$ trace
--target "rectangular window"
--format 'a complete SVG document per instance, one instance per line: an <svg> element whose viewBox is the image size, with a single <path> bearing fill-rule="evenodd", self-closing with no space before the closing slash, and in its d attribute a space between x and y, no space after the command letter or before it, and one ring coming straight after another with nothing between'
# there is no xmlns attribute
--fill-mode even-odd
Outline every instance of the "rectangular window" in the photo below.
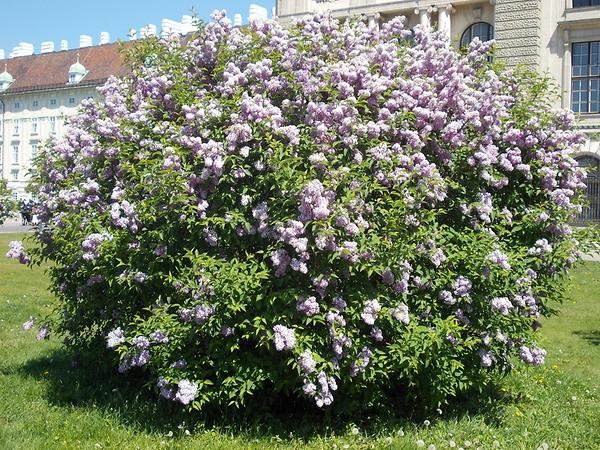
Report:
<svg viewBox="0 0 600 450"><path fill-rule="evenodd" d="M579 113L596 113L600 112L600 41L594 41L592 42L585 42L573 43L572 48L572 73L571 92L572 97L571 102L573 111Z"/></svg>
<svg viewBox="0 0 600 450"><path fill-rule="evenodd" d="M19 146L18 144L14 144L13 147L13 163L15 163L15 164L19 162Z"/></svg>
<svg viewBox="0 0 600 450"><path fill-rule="evenodd" d="M573 7L575 8L579 7L600 6L600 0L573 0Z"/></svg>
<svg viewBox="0 0 600 450"><path fill-rule="evenodd" d="M50 105L54 106L55 104L56 106L56 99L51 99L50 101Z"/></svg>
<svg viewBox="0 0 600 450"><path fill-rule="evenodd" d="M75 99L74 97L70 97L69 100L69 104L73 104L75 103Z"/></svg>
<svg viewBox="0 0 600 450"><path fill-rule="evenodd" d="M14 135L18 135L20 130L19 129L19 121L18 119L13 122L13 133Z"/></svg>
<svg viewBox="0 0 600 450"><path fill-rule="evenodd" d="M12 171L11 169L11 174L13 182L14 181L18 181L19 175L19 170L17 169L13 169Z"/></svg>
<svg viewBox="0 0 600 450"><path fill-rule="evenodd" d="M56 117L49 117L50 129L51 134L56 132Z"/></svg>
<svg viewBox="0 0 600 450"><path fill-rule="evenodd" d="M32 103L32 107L38 107L39 103L38 100L34 100Z"/></svg>
<svg viewBox="0 0 600 450"><path fill-rule="evenodd" d="M35 158L37 156L38 152L38 143L36 142L31 144L31 154L32 158Z"/></svg>
<svg viewBox="0 0 600 450"><path fill-rule="evenodd" d="M33 134L37 134L38 132L38 119L36 118L32 118L31 121L31 133Z"/></svg>
<svg viewBox="0 0 600 450"><path fill-rule="evenodd" d="M20 104L19 102L15 102L14 105L14 109L17 110L20 108Z"/></svg>

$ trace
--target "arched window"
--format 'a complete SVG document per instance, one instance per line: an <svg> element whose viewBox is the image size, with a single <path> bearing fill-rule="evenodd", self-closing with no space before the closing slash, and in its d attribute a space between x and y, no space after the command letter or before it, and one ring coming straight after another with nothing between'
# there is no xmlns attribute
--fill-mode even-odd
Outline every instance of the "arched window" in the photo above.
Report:
<svg viewBox="0 0 600 450"><path fill-rule="evenodd" d="M471 25L465 30L461 38L460 43L460 48L467 46L477 36L482 42L488 41L494 38L494 30L493 26L488 23L484 22L479 22Z"/></svg>
<svg viewBox="0 0 600 450"><path fill-rule="evenodd" d="M593 177L597 178L600 177L600 158L593 156L581 156L576 158L577 162L578 162L579 166L585 168L588 172L588 177Z"/></svg>

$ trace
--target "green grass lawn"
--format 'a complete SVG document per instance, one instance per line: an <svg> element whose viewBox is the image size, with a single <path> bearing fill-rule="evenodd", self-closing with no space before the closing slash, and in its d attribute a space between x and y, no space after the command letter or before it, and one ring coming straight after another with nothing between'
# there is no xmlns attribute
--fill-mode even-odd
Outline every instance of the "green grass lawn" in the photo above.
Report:
<svg viewBox="0 0 600 450"><path fill-rule="evenodd" d="M157 404L155 397L139 390L137 382L117 375L114 367L105 367L87 357L79 357L62 349L57 339L41 342L35 341L35 331L23 331L20 325L32 315L39 316L49 312L52 299L47 290L47 280L42 269L29 269L3 257L9 241L21 236L0 234L0 402L0 449L143 449L180 448L193 449L338 448L372 448L415 449L421 439L426 450L432 443L436 449L460 448L471 449L600 449L600 263L587 263L574 271L571 298L566 300L560 317L546 320L542 332L542 343L549 352L545 368L525 369L508 377L498 391L496 400L471 407L462 406L418 423L377 417L356 424L348 423L327 426L309 418L298 422L284 418L273 418L261 424L243 420L224 420L216 425L207 425L198 418L184 417L175 405Z"/></svg>

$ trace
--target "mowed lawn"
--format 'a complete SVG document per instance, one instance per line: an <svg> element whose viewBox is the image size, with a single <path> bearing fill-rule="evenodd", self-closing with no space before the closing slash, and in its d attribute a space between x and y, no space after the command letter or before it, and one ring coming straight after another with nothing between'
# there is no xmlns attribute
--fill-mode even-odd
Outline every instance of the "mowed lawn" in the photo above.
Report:
<svg viewBox="0 0 600 450"><path fill-rule="evenodd" d="M496 400L474 406L455 406L431 417L414 421L376 417L354 423L340 423L333 420L328 426L314 419L294 420L274 417L257 423L249 418L208 425L199 418L182 415L176 405L156 402L156 398L139 389L139 382L118 375L113 367L106 367L96 360L75 355L62 349L58 338L37 343L34 330L27 332L20 327L31 315L39 316L51 311L52 297L47 288L47 278L41 268L30 269L3 257L9 242L22 236L2 234L0 238L0 407L0 450L25 449L156 449L166 448L209 449L327 448L456 449L572 449L577 450L600 449L600 263L587 263L574 270L571 297L566 299L560 316L545 321L541 334L542 344L548 351L547 366L537 369L521 368L506 379L497 391Z"/></svg>

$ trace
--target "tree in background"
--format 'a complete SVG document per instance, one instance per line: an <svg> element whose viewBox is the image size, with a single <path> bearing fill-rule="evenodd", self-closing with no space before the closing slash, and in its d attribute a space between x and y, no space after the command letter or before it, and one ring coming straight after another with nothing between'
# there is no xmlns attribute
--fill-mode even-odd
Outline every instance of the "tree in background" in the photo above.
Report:
<svg viewBox="0 0 600 450"><path fill-rule="evenodd" d="M5 179L0 179L0 225L4 223L7 218L14 212L16 205L11 190L7 187L7 183Z"/></svg>

